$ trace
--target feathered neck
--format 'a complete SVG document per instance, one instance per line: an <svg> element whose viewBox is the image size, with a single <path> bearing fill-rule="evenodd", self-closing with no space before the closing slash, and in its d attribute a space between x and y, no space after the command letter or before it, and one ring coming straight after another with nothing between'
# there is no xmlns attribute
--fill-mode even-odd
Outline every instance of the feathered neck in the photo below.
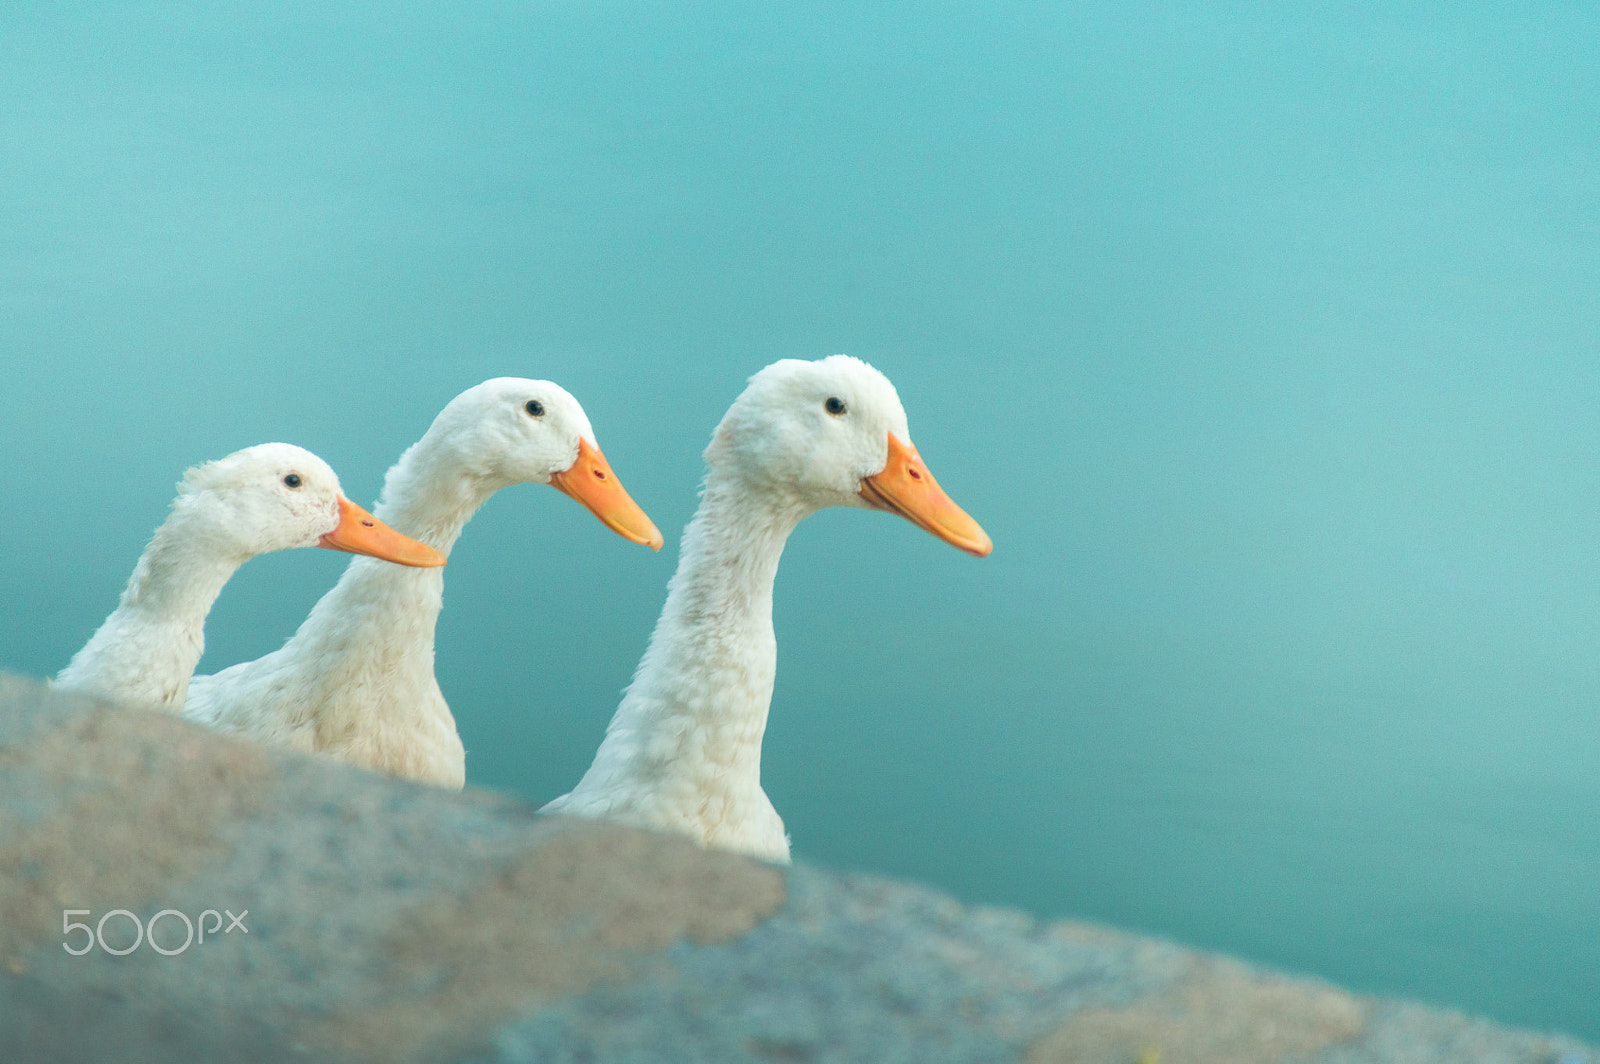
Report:
<svg viewBox="0 0 1600 1064"><path fill-rule="evenodd" d="M455 435L436 426L405 451L386 474L383 492L374 510L375 515L394 528L433 547L448 556L467 522L495 492L512 483L506 477L483 470L469 448L464 448ZM439 576L437 568L427 571Z"/></svg>
<svg viewBox="0 0 1600 1064"><path fill-rule="evenodd" d="M760 788L760 753L775 678L776 646L772 623L773 580L788 536L813 507L742 480L735 472L709 471L699 508L682 536L679 563L649 644L592 765L573 792L551 807L581 814L606 815L654 827L685 831L706 843L782 859L788 853L780 824ZM763 827L777 826L760 841L752 843L747 829L758 823Z"/></svg>
<svg viewBox="0 0 1600 1064"><path fill-rule="evenodd" d="M441 701L419 698L385 700L381 706L350 692L437 690L432 668L435 631L443 596L443 569L405 567L368 557L353 557L336 586L325 594L281 651L301 664L302 704L314 712L320 742L331 743L361 730L370 714L382 712L393 724L404 725L410 715L444 715L428 723L454 731L454 723ZM372 512L389 526L448 555L469 519L507 481L476 471L449 434L433 429L404 453L386 475L382 496Z"/></svg>
<svg viewBox="0 0 1600 1064"><path fill-rule="evenodd" d="M57 685L161 707L175 713L181 711L191 676L203 651L204 621L224 585L251 554L215 531L196 504L182 498L145 548L124 590L119 605L56 678Z"/></svg>

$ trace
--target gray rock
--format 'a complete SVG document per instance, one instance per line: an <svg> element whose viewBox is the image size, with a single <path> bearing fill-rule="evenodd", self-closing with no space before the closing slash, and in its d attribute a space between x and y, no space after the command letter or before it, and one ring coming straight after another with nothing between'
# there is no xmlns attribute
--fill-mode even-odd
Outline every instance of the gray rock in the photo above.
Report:
<svg viewBox="0 0 1600 1064"><path fill-rule="evenodd" d="M1513 1031L1452 1013L1367 997L1146 938L1081 924L1039 922L1017 912L967 909L925 888L808 868L779 869L636 830L535 815L527 806L495 795L444 793L221 737L162 715L52 692L30 681L0 676L0 1056L9 1061L314 1061L659 1062L667 1061L1098 1064L1460 1062L1600 1064L1600 1052L1570 1039ZM185 946L187 921L206 930ZM134 949L135 923L152 929ZM64 919L89 925L64 934Z"/></svg>

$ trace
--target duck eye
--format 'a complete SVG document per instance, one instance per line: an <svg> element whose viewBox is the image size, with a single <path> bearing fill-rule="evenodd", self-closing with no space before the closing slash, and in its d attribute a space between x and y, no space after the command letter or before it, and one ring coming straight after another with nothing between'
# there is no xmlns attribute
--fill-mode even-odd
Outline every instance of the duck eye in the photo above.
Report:
<svg viewBox="0 0 1600 1064"><path fill-rule="evenodd" d="M301 476L296 473L290 473L283 478L283 483L288 487L292 489L298 489L303 483Z"/></svg>
<svg viewBox="0 0 1600 1064"><path fill-rule="evenodd" d="M825 409L828 414L836 417L844 415L846 411L846 404L839 397L829 397L824 404Z"/></svg>
<svg viewBox="0 0 1600 1064"><path fill-rule="evenodd" d="M545 412L543 404L536 400L530 400L526 403L524 408L529 415L536 418L542 417Z"/></svg>

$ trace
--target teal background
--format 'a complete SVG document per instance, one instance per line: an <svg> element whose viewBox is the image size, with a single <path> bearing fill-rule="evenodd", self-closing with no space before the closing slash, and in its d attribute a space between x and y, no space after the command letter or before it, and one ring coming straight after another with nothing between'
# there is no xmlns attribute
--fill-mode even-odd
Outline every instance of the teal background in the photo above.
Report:
<svg viewBox="0 0 1600 1064"><path fill-rule="evenodd" d="M711 429L750 373L775 358L851 352L890 374L929 466L998 544L976 561L885 515L835 510L808 520L791 541L778 579L779 672L763 775L804 859L929 879L968 899L1113 922L1342 981L1600 1039L1600 30L1591 3L846 4L608 3L413 7L361 3L8 5L0 31L0 665L43 676L58 670L105 616L186 465L276 438L315 449L370 503L385 469L452 395L490 375L548 376L580 397L619 476L668 536L659 556L612 536L567 499L540 487L504 491L470 525L450 565L436 668L467 743L471 781L543 800L568 789L585 768L659 609ZM342 558L307 550L253 560L212 613L203 672L274 649L338 575Z"/></svg>

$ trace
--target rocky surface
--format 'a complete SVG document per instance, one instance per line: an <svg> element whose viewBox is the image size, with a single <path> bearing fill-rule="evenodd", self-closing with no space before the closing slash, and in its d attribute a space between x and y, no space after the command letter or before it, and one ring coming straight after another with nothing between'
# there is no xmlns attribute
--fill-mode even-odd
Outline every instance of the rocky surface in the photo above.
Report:
<svg viewBox="0 0 1600 1064"><path fill-rule="evenodd" d="M494 795L442 793L213 735L154 712L116 708L0 676L0 1058L9 1061L323 1061L642 1062L671 1061L1086 1064L1446 1063L1600 1064L1600 1051L1568 1039L1516 1031L1402 1002L1369 998L1145 938L1080 924L1040 922L1017 912L967 909L925 888L807 868L779 869L632 830L535 815L527 806ZM155 929L135 943L135 922ZM187 938L185 918L206 932Z"/></svg>

